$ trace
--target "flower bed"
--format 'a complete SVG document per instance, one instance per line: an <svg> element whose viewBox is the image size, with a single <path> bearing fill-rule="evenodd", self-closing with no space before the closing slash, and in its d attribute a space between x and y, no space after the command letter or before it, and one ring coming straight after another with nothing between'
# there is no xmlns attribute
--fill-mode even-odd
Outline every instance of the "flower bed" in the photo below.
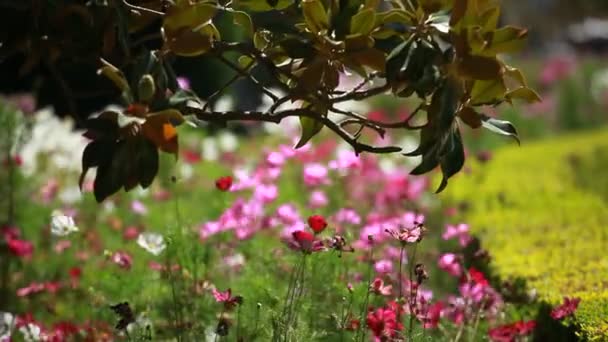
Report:
<svg viewBox="0 0 608 342"><path fill-rule="evenodd" d="M608 130L582 134L516 147L502 149L486 164L471 164L471 173L457 177L446 195L449 201L467 209L463 215L483 244L494 256L492 267L502 279L524 279L529 290L535 291L542 300L555 304L561 301L563 296L581 297L581 304L572 323L576 326L581 337L596 340L608 339L608 258L605 252L608 241L608 188L604 171L608 165Z"/></svg>

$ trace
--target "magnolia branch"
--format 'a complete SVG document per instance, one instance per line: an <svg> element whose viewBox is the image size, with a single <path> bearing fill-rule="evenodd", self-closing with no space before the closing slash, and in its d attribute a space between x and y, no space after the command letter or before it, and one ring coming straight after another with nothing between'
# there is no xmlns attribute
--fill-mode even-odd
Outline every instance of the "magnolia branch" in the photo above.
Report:
<svg viewBox="0 0 608 342"><path fill-rule="evenodd" d="M325 116L321 116L317 113L311 110L304 108L292 109L280 111L271 114L271 113L256 111L236 111L214 112L206 112L199 108L187 107L183 114L189 115L193 115L198 119L203 121L212 122L243 121L251 121L279 123L284 119L288 117L308 117L319 121L328 128L353 147L354 151L358 154L362 152L378 153L378 154L399 152L403 149L397 146L385 146L379 147L360 142L357 137L345 130L337 123Z"/></svg>

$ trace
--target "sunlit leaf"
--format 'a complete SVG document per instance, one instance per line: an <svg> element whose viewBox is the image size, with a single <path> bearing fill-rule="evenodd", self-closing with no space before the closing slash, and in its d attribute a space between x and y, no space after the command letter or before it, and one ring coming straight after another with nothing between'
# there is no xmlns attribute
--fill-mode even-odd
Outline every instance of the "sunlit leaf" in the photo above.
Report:
<svg viewBox="0 0 608 342"><path fill-rule="evenodd" d="M323 4L320 0L305 0L301 3L303 15L307 26L310 31L314 33L317 33L323 30L327 30L329 27L329 19Z"/></svg>
<svg viewBox="0 0 608 342"><path fill-rule="evenodd" d="M527 87L520 87L518 88L510 91L506 93L506 97L509 101L515 99L522 99L528 102L529 103L539 102L541 101L541 97L533 90Z"/></svg>
<svg viewBox="0 0 608 342"><path fill-rule="evenodd" d="M516 140L519 144L520 142L517 131L514 125L509 122L510 121L500 120L483 115L482 116L482 123L483 127L491 131L502 135L509 136Z"/></svg>
<svg viewBox="0 0 608 342"><path fill-rule="evenodd" d="M256 12L260 12L276 10L281 10L285 9L293 4L295 2L292 0L280 0L276 1L256 0L234 0L234 7L237 8Z"/></svg>
<svg viewBox="0 0 608 342"><path fill-rule="evenodd" d="M363 35L367 35L373 30L375 21L375 10L368 8L361 11L354 15L351 19L350 32L353 33L358 33Z"/></svg>
<svg viewBox="0 0 608 342"><path fill-rule="evenodd" d="M475 82L472 88L471 93L472 104L476 105L481 104L485 104L492 103L498 100L504 99L507 90L503 80L501 79L487 80L480 80Z"/></svg>

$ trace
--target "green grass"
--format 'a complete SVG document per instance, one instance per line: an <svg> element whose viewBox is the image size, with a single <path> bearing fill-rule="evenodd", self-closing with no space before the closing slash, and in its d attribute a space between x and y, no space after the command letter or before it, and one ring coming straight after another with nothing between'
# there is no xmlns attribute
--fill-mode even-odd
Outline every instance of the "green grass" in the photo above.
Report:
<svg viewBox="0 0 608 342"><path fill-rule="evenodd" d="M581 338L592 340L608 340L608 256L605 251L608 244L608 185L605 171L608 166L608 129L600 131L556 138L518 147L514 146L499 150L487 165L468 163L473 172L455 177L443 198L454 203L468 202L468 208L463 217L493 256L492 267L502 279L524 278L529 289L536 289L540 299L551 304L558 304L564 296L580 297L582 301L576 313L574 323Z"/></svg>

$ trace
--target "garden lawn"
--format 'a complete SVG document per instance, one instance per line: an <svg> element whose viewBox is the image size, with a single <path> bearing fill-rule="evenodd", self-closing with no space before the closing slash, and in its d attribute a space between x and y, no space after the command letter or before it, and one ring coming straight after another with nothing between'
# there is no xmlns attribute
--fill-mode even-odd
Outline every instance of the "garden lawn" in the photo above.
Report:
<svg viewBox="0 0 608 342"><path fill-rule="evenodd" d="M536 290L540 299L551 304L559 304L564 296L580 297L582 301L575 315L576 329L581 338L592 340L604 340L608 339L608 241L608 179L605 171L608 167L608 130L591 132L528 144L524 143L522 147L514 146L499 150L487 164L468 163L472 171L455 177L448 188L444 198L465 208L464 217L493 257L492 267L499 277L505 280L521 278L525 280L529 290Z"/></svg>

